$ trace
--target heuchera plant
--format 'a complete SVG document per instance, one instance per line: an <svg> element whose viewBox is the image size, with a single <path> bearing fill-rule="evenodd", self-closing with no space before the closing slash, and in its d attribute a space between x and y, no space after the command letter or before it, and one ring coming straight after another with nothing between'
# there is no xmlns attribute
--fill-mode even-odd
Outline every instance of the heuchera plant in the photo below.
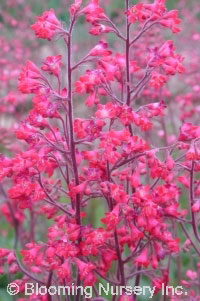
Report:
<svg viewBox="0 0 200 301"><path fill-rule="evenodd" d="M125 286L131 282L138 286L144 274L155 288L155 293L160 293L162 286L170 285L170 271L172 263L183 249L193 249L200 256L200 251L195 241L200 242L197 215L200 210L200 186L194 175L200 170L199 160L200 154L198 147L200 135L200 127L187 122L183 123L177 136L173 141L169 141L164 124L164 117L167 106L164 100L167 95L165 87L171 77L184 72L183 57L177 53L173 40L162 41L159 31L169 29L174 35L180 31L180 21L177 10L167 11L165 0L156 0L150 4L145 2L131 5L128 0L124 1L124 17L126 25L119 28L108 16L97 0L91 0L87 6L83 5L81 0L77 0L70 7L70 24L68 28L57 18L53 9L44 12L31 27L37 37L52 43L52 39L61 38L66 45L66 56L48 56L41 66L37 66L31 61L27 61L20 74L18 90L24 94L34 94L33 107L28 116L19 126L15 133L18 139L26 142L27 148L12 158L1 156L0 165L0 177L2 184L9 178L8 200L1 209L15 230L16 239L14 250L0 249L1 274L7 263L10 274L23 273L23 277L14 281L20 286L20 291L23 295L25 283L30 281L49 287L53 284L93 286L94 300L102 300L96 288L98 282L104 280L114 286ZM93 36L99 36L99 42L78 62L73 61L73 33L78 19L83 16L89 24L89 33ZM105 210L101 228L96 228L86 222L87 208L95 198L100 199ZM186 300L197 300L196 292L190 287L199 285L196 272L188 269L187 274L189 280L180 282L188 292L188 296L170 296L171 300L181 300L192 297ZM46 240L38 242L35 230L35 223L39 214L52 221L48 229ZM184 184L189 191L189 204L190 214L180 206L181 187L180 182ZM163 136L165 145L158 145L157 139L151 139L151 134L160 119L163 126ZM105 40L108 33L115 35L124 51L120 52L113 50ZM89 112L86 120L74 105L75 99L81 99L81 94L85 99L85 104ZM31 217L30 234L24 235L22 230L27 211ZM181 247L176 229L178 223L187 239ZM55 300L48 294L44 296L30 296L28 300ZM23 262L21 263L16 252L18 241L22 248L21 253ZM126 296L125 292L118 300L136 300L136 296ZM156 32L157 42L152 45L151 37L152 31ZM185 225L190 224L195 240ZM75 297L76 301L82 300L79 292ZM145 37L147 43L137 42ZM63 61L67 61L67 71L64 67ZM82 71L86 64L91 68ZM168 300L165 293L162 300ZM67 86L63 85L67 78ZM17 300L27 300L22 297Z"/></svg>

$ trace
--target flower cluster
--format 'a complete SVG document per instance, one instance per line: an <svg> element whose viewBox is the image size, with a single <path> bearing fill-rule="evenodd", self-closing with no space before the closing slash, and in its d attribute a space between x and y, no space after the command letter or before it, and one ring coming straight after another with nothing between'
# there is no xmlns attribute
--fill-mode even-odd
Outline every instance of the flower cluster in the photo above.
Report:
<svg viewBox="0 0 200 301"><path fill-rule="evenodd" d="M164 117L168 112L168 96L166 85L173 76L184 73L183 57L175 52L174 41L159 39L146 45L138 43L149 31L164 27L170 28L174 34L179 32L177 11L167 11L164 0L156 0L152 3L140 3L131 7L129 1L125 1L125 8L126 34L122 33L108 16L97 0L90 0L88 5L83 6L81 0L76 0L70 7L70 25L66 31L52 9L43 13L31 27L38 38L51 40L56 36L62 37L67 53L67 67L61 54L48 56L38 68L30 59L22 69L19 78L18 90L24 94L34 94L33 106L25 120L21 122L15 130L17 139L26 145L23 150L10 157L2 155L0 159L0 176L1 188L6 183L8 202L1 205L1 212L15 229L16 241L21 245L22 264L14 250L0 248L0 270L2 274L7 263L11 276L23 272L22 278L16 280L23 295L25 282L32 281L49 286L53 283L79 287L82 285L95 287L99 281L103 279L116 286L127 286L134 278L137 284L143 275L147 276L157 295L162 288L170 283L170 267L182 251L193 248L200 254L184 223L189 223L196 239L199 243L198 222L196 214L200 212L200 183L194 174L200 171L200 153L199 149L200 127L189 122L184 122L174 139L169 139ZM88 33L98 36L110 32L125 46L125 52L116 52L106 41L105 36L76 63L73 59L73 32L77 19L83 15L92 26ZM93 206L95 199L100 201L103 212L96 225L90 220L88 208ZM36 234L38 218L50 220L45 233L45 239L38 240ZM187 289L196 284L198 274L194 271L188 270L186 274L189 280L181 282ZM89 113L86 117L78 111L74 101L76 97L79 102L84 98ZM189 210L192 219L189 221L188 210L181 203L181 198L185 188L189 189ZM26 219L26 211L31 219L31 231L22 235ZM177 225L181 226L187 239L183 244L178 234ZM49 293L45 296L37 296L37 300L53 300ZM135 33L132 25L139 21L139 32ZM124 295L118 300L135 300ZM81 295L76 295L76 301L80 301ZM82 71L86 63L91 66ZM67 80L64 74L63 69L67 70ZM132 50L135 44L136 54ZM34 295L27 300L33 300Z"/></svg>

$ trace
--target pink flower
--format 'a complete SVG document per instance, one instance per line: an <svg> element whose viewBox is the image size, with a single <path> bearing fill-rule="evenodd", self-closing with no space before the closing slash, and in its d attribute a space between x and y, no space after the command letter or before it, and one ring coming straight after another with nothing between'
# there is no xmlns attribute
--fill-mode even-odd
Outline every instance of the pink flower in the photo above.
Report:
<svg viewBox="0 0 200 301"><path fill-rule="evenodd" d="M107 51L108 44L106 42L102 41L101 41L93 48L92 49L89 54L91 56L108 56L112 54L112 51L108 50Z"/></svg>
<svg viewBox="0 0 200 301"><path fill-rule="evenodd" d="M57 32L62 31L61 25L60 21L56 18L55 13L53 9L49 9L51 10L44 12L42 16L38 17L37 18L37 22L31 26L31 29L35 31L36 36L43 39L48 39L50 42Z"/></svg>
<svg viewBox="0 0 200 301"><path fill-rule="evenodd" d="M165 84L167 80L166 76L163 75L156 72L152 72L152 77L150 81L150 86L155 88L156 89L160 88L161 87Z"/></svg>
<svg viewBox="0 0 200 301"><path fill-rule="evenodd" d="M161 21L158 22L163 26L171 29L173 33L177 33L180 32L180 28L178 26L181 22L181 21L178 17L178 12L177 10L174 10L170 11L164 15Z"/></svg>
<svg viewBox="0 0 200 301"><path fill-rule="evenodd" d="M85 263L79 259L77 258L76 257L75 261L77 265L80 272L80 276L81 280L84 280L84 284L85 286L89 285L93 285L97 280L96 276L94 275L93 271L95 268L95 266L91 263Z"/></svg>
<svg viewBox="0 0 200 301"><path fill-rule="evenodd" d="M145 248L134 260L134 264L138 264L136 265L141 266L148 267L150 263L150 259L148 257L148 248Z"/></svg>
<svg viewBox="0 0 200 301"><path fill-rule="evenodd" d="M99 0L90 0L90 4L85 7L81 10L81 13L86 15L86 20L90 23L95 24L98 20L106 18L105 17L104 11L99 5Z"/></svg>
<svg viewBox="0 0 200 301"><path fill-rule="evenodd" d="M30 61L27 61L26 65L22 69L22 71L19 78L19 83L18 88L20 92L27 94L31 93L35 93L39 90L42 85L39 79L41 78L41 74L39 69L35 64Z"/></svg>
<svg viewBox="0 0 200 301"><path fill-rule="evenodd" d="M71 15L75 15L80 9L82 2L82 0L75 0L75 3L70 6L70 13Z"/></svg>
<svg viewBox="0 0 200 301"><path fill-rule="evenodd" d="M109 102L105 105L99 104L98 106L98 110L95 115L98 118L113 118L116 114L116 106L111 102Z"/></svg>
<svg viewBox="0 0 200 301"><path fill-rule="evenodd" d="M189 141L200 137L200 127L198 126L196 126L191 123L186 123L182 125L180 131L179 141Z"/></svg>
<svg viewBox="0 0 200 301"><path fill-rule="evenodd" d="M57 270L57 275L62 279L66 279L68 281L70 278L71 272L71 268L68 260L66 260Z"/></svg>
<svg viewBox="0 0 200 301"><path fill-rule="evenodd" d="M95 104L97 105L100 101L100 100L97 96L97 94L95 90L94 92L89 95L86 101L86 105L89 107L93 106Z"/></svg>
<svg viewBox="0 0 200 301"><path fill-rule="evenodd" d="M108 213L106 213L106 217L102 218L101 220L105 225L106 223L107 228L105 229L109 230L107 231L115 229L117 225L120 221L119 212L119 207L117 204L112 211Z"/></svg>
<svg viewBox="0 0 200 301"><path fill-rule="evenodd" d="M197 213L195 212L200 212L200 200L196 201L192 206L192 212Z"/></svg>
<svg viewBox="0 0 200 301"><path fill-rule="evenodd" d="M0 258L1 258L8 255L10 251L11 250L7 249L0 248Z"/></svg>
<svg viewBox="0 0 200 301"><path fill-rule="evenodd" d="M113 30L114 29L110 27L102 24L97 24L99 25L94 24L94 27L88 32L91 34L95 36L97 36L103 33L107 33L115 31Z"/></svg>
<svg viewBox="0 0 200 301"><path fill-rule="evenodd" d="M58 55L56 56L49 56L47 57L45 62L43 64L41 68L42 70L48 72L50 74L54 75L58 77L60 73L60 69L62 65L62 55Z"/></svg>
<svg viewBox="0 0 200 301"><path fill-rule="evenodd" d="M197 279L198 274L197 273L197 272L191 270L187 270L186 272L186 276L190 279L193 280Z"/></svg>

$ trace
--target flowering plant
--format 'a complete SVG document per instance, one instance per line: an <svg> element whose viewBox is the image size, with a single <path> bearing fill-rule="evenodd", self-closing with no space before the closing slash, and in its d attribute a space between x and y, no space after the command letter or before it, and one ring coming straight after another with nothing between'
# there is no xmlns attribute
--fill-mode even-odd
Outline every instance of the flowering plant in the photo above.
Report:
<svg viewBox="0 0 200 301"><path fill-rule="evenodd" d="M115 286L124 286L119 300L136 300L136 295L127 296L125 288L131 281L137 286L144 275L148 278L156 294L170 283L170 270L173 262L184 249L193 249L200 256L200 251L185 224L190 226L196 240L200 242L197 214L200 210L200 181L194 177L200 169L199 161L200 157L199 147L200 127L189 122L183 122L178 136L168 138L165 120L168 104L164 101L168 96L167 84L173 76L186 72L183 63L184 57L177 53L175 44L171 39L163 41L160 31L170 29L173 34L180 32L180 21L177 10L167 11L165 0L156 0L150 4L145 2L132 5L125 0L124 17L126 25L119 28L100 5L98 0L90 0L88 5L84 6L81 0L76 0L70 7L70 24L68 28L57 18L53 9L44 12L31 27L38 38L51 41L56 38L62 39L66 47L65 57L60 54L48 56L40 67L28 60L20 73L18 89L22 94L34 94L33 107L25 121L21 122L16 131L17 138L25 142L26 148L11 158L2 155L0 159L1 171L0 175L2 191L4 185L8 185L8 201L2 205L1 210L15 230L16 238L14 250L0 248L0 259L2 273L7 263L11 275L21 271L24 277L13 281L18 284L23 295L26 282L31 281L49 287L53 284L60 285L77 286L93 286L93 300L101 300L96 287L99 282L104 281ZM89 26L89 34L100 37L99 41L78 63L73 60L73 35L78 19L84 16ZM100 200L104 212L99 227L94 227L87 218L87 209L96 199ZM39 215L51 221L43 241L37 240L36 225ZM198 298L191 286L198 286L197 273L188 269L187 274L189 280L180 282L188 289L191 298ZM191 214L190 219L187 209L181 207L180 200L183 189L180 182L189 190L189 207ZM107 35L114 35L123 47L122 51L116 52L108 43ZM86 119L76 110L75 101L83 98L88 112ZM54 300L50 293L44 295L32 295L29 300ZM187 239L182 245L177 230L180 226ZM26 220L30 221L30 233L23 235L23 227ZM22 264L15 249L21 244ZM81 296L78 290L74 300L79 301ZM180 300L179 296L171 296L171 300ZM162 137L160 145L155 136ZM25 297L20 297L19 301L27 300ZM163 297L165 301L167 297L166 291ZM67 61L66 69L63 61Z"/></svg>

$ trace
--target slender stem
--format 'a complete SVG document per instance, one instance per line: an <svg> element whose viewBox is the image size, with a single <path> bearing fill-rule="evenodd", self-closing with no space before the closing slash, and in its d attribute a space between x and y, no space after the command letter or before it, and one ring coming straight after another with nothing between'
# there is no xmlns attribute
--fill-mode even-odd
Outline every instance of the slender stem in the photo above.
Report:
<svg viewBox="0 0 200 301"><path fill-rule="evenodd" d="M47 286L48 289L51 285L53 274L53 273L51 270L48 277ZM52 300L52 298L50 294L48 292L47 300L50 301Z"/></svg>
<svg viewBox="0 0 200 301"><path fill-rule="evenodd" d="M63 118L62 117L61 115L60 120L61 120L64 132L64 135L66 142L69 148L69 137L67 129L67 122L65 125L65 122Z"/></svg>
<svg viewBox="0 0 200 301"><path fill-rule="evenodd" d="M71 66L71 70L75 70L76 69L83 63L88 59L89 55L88 53L84 58L83 58L77 63L72 67Z"/></svg>
<svg viewBox="0 0 200 301"><path fill-rule="evenodd" d="M126 95L126 103L129 107L130 103L130 95L131 97L130 88L130 25L128 17L128 14L126 17ZM129 9L129 0L126 0L126 13Z"/></svg>
<svg viewBox="0 0 200 301"><path fill-rule="evenodd" d="M18 245L19 237L19 223L17 219L15 217L14 211L12 207L12 206L8 200L7 203L7 204L9 208L13 223L15 233L14 248L16 250Z"/></svg>
<svg viewBox="0 0 200 301"><path fill-rule="evenodd" d="M56 159L56 155L55 157L53 154L49 155L49 157L51 157L55 160L62 175L65 181L67 182L67 179L65 175L59 162L57 158Z"/></svg>
<svg viewBox="0 0 200 301"><path fill-rule="evenodd" d="M4 189L2 185L0 185L0 189L9 208L13 224L15 233L14 248L15 249L17 249L19 238L19 223L15 216L13 208L10 202L9 201Z"/></svg>
<svg viewBox="0 0 200 301"><path fill-rule="evenodd" d="M168 284L168 282L165 282L165 288L164 292L163 301L167 301L167 294L166 287ZM168 263L167 270L169 274L170 268L172 257L170 253L168 260Z"/></svg>
<svg viewBox="0 0 200 301"><path fill-rule="evenodd" d="M119 268L121 279L121 285L123 286L127 285L126 284L124 269L124 264L121 256L121 252L120 248L119 243L117 232L115 229L114 237L115 239L116 249L118 260Z"/></svg>
<svg viewBox="0 0 200 301"><path fill-rule="evenodd" d="M35 241L35 218L34 211L32 210L30 210L30 239L32 242Z"/></svg>
<svg viewBox="0 0 200 301"><path fill-rule="evenodd" d="M120 283L113 280L109 279L103 275L97 270L95 270L95 273L108 282L112 284L117 286L121 284Z"/></svg>
<svg viewBox="0 0 200 301"><path fill-rule="evenodd" d="M146 274L144 273L154 272L154 270L147 269L145 270L139 270L138 268L138 270L132 273L126 277L127 280L130 279L139 274L144 274L142 273Z"/></svg>
<svg viewBox="0 0 200 301"><path fill-rule="evenodd" d="M137 245L135 249L130 256L128 256L124 261L123 260L124 264L128 262L135 256L140 253L141 253L141 252L148 244L149 243L144 244L139 250L138 247L140 246L141 240L140 240Z"/></svg>
<svg viewBox="0 0 200 301"><path fill-rule="evenodd" d="M74 176L76 185L79 185L79 181L77 164L76 159L76 152L74 138L73 119L73 104L72 85L72 78L71 59L71 52L72 44L71 46L72 31L75 20L73 19L72 18L69 34L67 45L68 53L68 92L69 104L68 102L69 108L69 115L68 113L69 121L70 143L70 147L72 163L73 167ZM76 220L78 225L81 225L80 208L80 196L78 193L76 196Z"/></svg>
<svg viewBox="0 0 200 301"><path fill-rule="evenodd" d="M67 43L68 61L67 67L68 87L68 100L69 98L68 105L69 110L66 117L66 121L68 118L69 123L70 145L71 157L72 163L75 182L75 186L79 185L79 181L78 170L76 159L76 152L74 140L73 118L73 104L72 83L72 68L71 64L72 46L72 35L73 27L75 23L75 17L73 17L71 21ZM81 203L80 194L76 194L76 221L77 225L81 226ZM80 276L78 269L77 270L77 281L75 285L80 286L81 283ZM76 297L76 301L80 301L80 292L78 289L78 293ZM81 233L78 239L78 243L82 242L81 241Z"/></svg>
<svg viewBox="0 0 200 301"><path fill-rule="evenodd" d="M154 188L160 180L160 178L157 178L151 186L150 189L151 190L155 189Z"/></svg>
<svg viewBox="0 0 200 301"><path fill-rule="evenodd" d="M190 204L192 220L192 225L195 237L199 243L200 241L200 237L198 233L198 225L196 223L195 213L192 211L192 207L194 203L194 171L195 163L196 162L192 161L192 165L190 175Z"/></svg>
<svg viewBox="0 0 200 301"><path fill-rule="evenodd" d="M42 285L46 285L47 284L43 281L39 279L30 273L22 266L19 260L15 251L14 252L16 259L17 264L22 273L23 273L28 277L33 280Z"/></svg>
<svg viewBox="0 0 200 301"><path fill-rule="evenodd" d="M105 17L107 22L113 27L114 31L118 37L125 41L127 40L125 38L120 31L112 21L111 19L106 16L107 17Z"/></svg>
<svg viewBox="0 0 200 301"><path fill-rule="evenodd" d="M136 92L141 85L147 77L149 73L149 67L147 66L144 74L142 78L137 84L130 92L131 93L135 92L136 95Z"/></svg>
<svg viewBox="0 0 200 301"><path fill-rule="evenodd" d="M121 285L124 286L125 286L126 283L124 269L124 263L122 259L120 247L118 237L117 230L115 229L114 235L116 250L118 259L119 269L121 280ZM107 161L107 167L108 181L111 182L111 179L109 167L109 163ZM113 209L113 201L111 197L109 201L110 208L111 212Z"/></svg>
<svg viewBox="0 0 200 301"><path fill-rule="evenodd" d="M200 251L196 246L192 240L183 223L182 221L180 224L186 236L190 241L193 247L199 256L200 256Z"/></svg>
<svg viewBox="0 0 200 301"><path fill-rule="evenodd" d="M144 153L141 153L123 161L117 165L114 165L111 170L111 172L116 169L117 169L122 166L140 157L146 155L146 153L142 152Z"/></svg>
<svg viewBox="0 0 200 301"><path fill-rule="evenodd" d="M148 18L147 20L144 24L141 30L131 42L130 45L131 47L144 33L156 24L158 23L157 21L152 23L147 27L146 26L150 21Z"/></svg>
<svg viewBox="0 0 200 301"><path fill-rule="evenodd" d="M135 286L135 287L139 286L141 278L141 275L143 274L139 273L136 275ZM134 300L136 301L137 297L138 296L134 294L134 298L136 298ZM138 273L141 269L141 267L138 267Z"/></svg>
<svg viewBox="0 0 200 301"><path fill-rule="evenodd" d="M39 179L38 181L41 187L45 193L48 199L44 199L45 201L53 206L55 206L64 212L68 215L71 216L72 214L66 210L65 209L62 205L54 201L53 199L46 189L42 181L41 176L39 173Z"/></svg>
<svg viewBox="0 0 200 301"><path fill-rule="evenodd" d="M62 153L67 154L67 152L63 149L60 148L56 145L51 142L43 133L39 132L37 134L39 135L47 141L47 143L48 143L52 146L54 150L60 151Z"/></svg>

